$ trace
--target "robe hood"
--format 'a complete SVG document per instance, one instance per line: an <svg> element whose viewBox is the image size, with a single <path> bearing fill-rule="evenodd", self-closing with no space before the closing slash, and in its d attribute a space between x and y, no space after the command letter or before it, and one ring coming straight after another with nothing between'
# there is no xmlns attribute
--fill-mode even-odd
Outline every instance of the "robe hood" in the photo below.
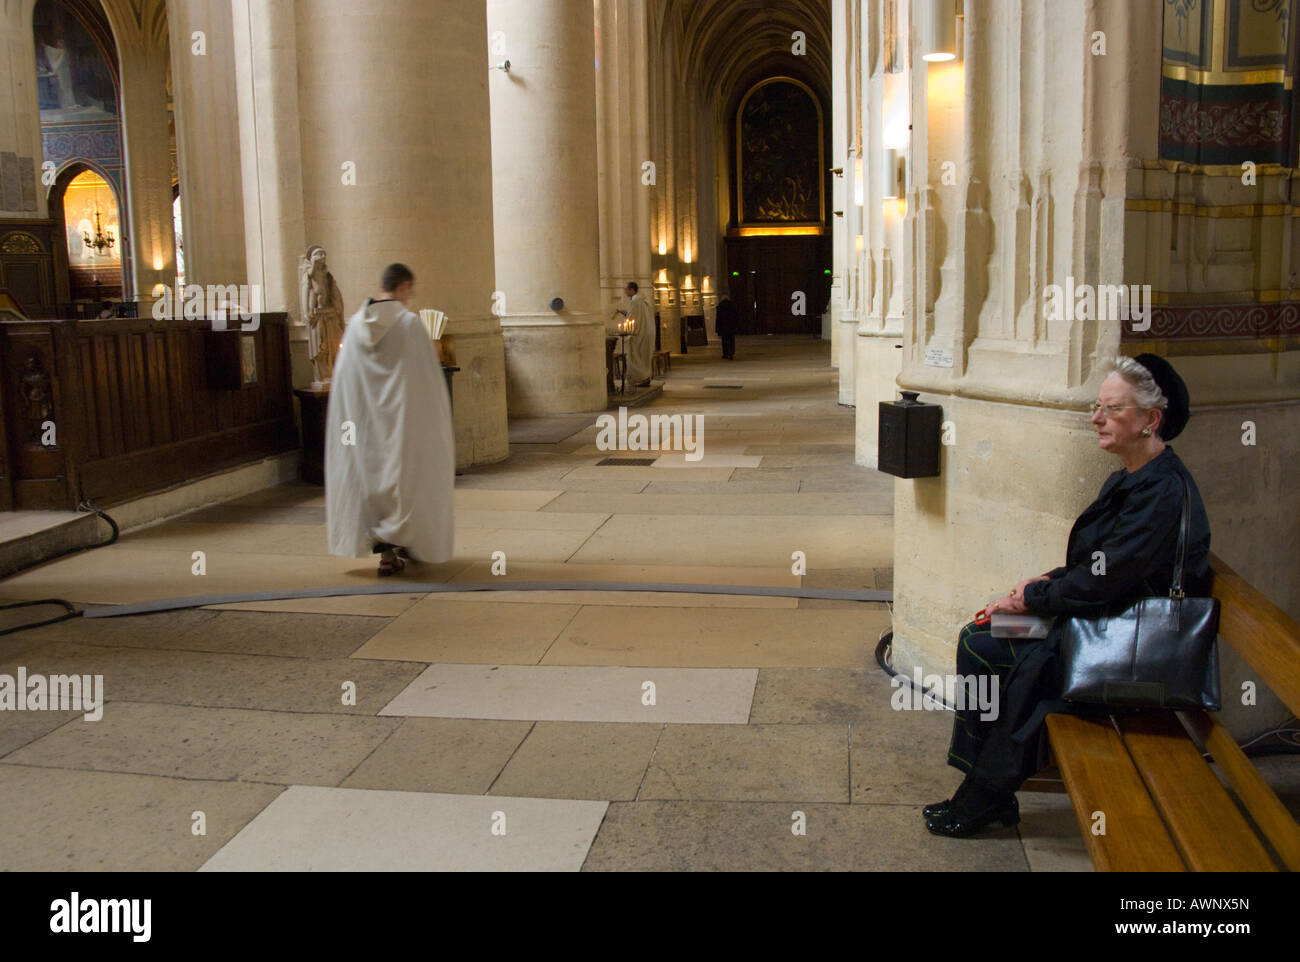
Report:
<svg viewBox="0 0 1300 962"><path fill-rule="evenodd" d="M401 316L408 312L408 308L402 303L397 301L381 301L368 300L349 323L358 325L358 343L367 350L373 350L393 327Z"/></svg>

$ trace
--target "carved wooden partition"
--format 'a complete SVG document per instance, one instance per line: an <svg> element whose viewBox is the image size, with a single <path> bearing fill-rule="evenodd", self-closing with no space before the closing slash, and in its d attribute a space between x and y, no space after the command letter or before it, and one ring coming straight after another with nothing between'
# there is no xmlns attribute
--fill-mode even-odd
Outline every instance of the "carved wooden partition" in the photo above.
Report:
<svg viewBox="0 0 1300 962"><path fill-rule="evenodd" d="M294 449L300 445L293 415L287 314L266 314L256 317L256 330L214 330L210 321L133 319L0 322L0 509L73 509L85 498L103 506L153 492L235 465Z"/></svg>

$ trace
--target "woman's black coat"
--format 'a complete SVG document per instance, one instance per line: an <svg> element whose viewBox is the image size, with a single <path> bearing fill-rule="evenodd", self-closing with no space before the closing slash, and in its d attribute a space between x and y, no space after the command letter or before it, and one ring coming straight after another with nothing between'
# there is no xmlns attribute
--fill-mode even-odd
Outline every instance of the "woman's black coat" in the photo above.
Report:
<svg viewBox="0 0 1300 962"><path fill-rule="evenodd" d="M1204 596L1209 587L1210 530L1206 513L1193 478L1171 448L1132 474L1121 468L1106 480L1096 501L1077 518L1068 541L1066 565L1049 572L1052 580L1029 583L1025 589L1025 604L1034 614L1092 617L1125 609L1142 597L1167 595L1171 586L1182 507L1184 478L1190 495L1190 518L1183 587L1188 596ZM999 793L1010 794L1047 763L1046 739L1042 737L1046 713L1077 710L1059 699L1062 685L1057 657L1063 619L1059 618L1044 642L1023 646L1002 690L1000 713L983 744L971 775Z"/></svg>
<svg viewBox="0 0 1300 962"><path fill-rule="evenodd" d="M734 303L729 299L724 298L717 306L715 325L719 337L735 335L739 324L739 312Z"/></svg>

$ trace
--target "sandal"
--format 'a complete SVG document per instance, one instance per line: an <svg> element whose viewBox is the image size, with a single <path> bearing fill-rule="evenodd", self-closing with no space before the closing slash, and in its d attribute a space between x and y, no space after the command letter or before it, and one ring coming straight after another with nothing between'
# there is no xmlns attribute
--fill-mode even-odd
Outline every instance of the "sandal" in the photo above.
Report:
<svg viewBox="0 0 1300 962"><path fill-rule="evenodd" d="M379 566L378 573L379 577L387 577L402 572L405 568L405 562L400 558L395 558L391 559L381 559Z"/></svg>

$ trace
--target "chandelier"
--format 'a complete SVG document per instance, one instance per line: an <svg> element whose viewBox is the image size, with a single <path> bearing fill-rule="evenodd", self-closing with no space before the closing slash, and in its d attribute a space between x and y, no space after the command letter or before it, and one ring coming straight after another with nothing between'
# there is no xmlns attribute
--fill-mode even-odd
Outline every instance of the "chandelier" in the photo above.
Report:
<svg viewBox="0 0 1300 962"><path fill-rule="evenodd" d="M106 235L102 229L100 211L96 206L95 215L95 233L93 239L89 232L83 230L83 242L85 247L93 251L95 255L104 255L106 251L112 250L116 239L111 235Z"/></svg>

